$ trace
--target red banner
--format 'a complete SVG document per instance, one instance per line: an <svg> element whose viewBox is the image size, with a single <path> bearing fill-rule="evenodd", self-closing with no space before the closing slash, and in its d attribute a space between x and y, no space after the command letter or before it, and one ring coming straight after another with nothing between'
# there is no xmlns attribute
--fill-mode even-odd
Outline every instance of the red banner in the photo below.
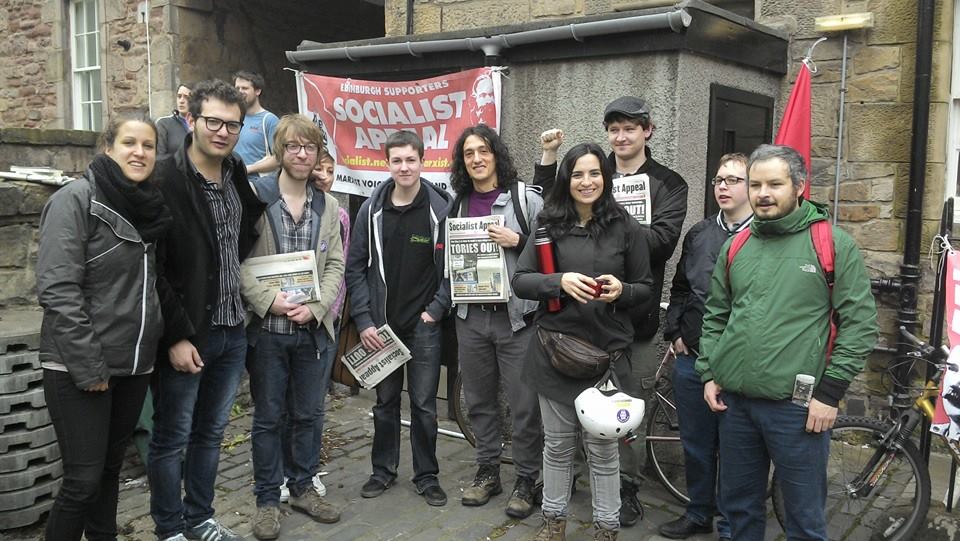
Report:
<svg viewBox="0 0 960 541"><path fill-rule="evenodd" d="M498 130L501 92L500 75L498 68L480 68L416 81L394 82L370 81L301 74L299 91L300 111L319 124L327 137L327 145L336 162L333 191L369 196L373 189L390 177L383 145L389 135L402 129L416 132L424 140L425 152L421 176L448 191L452 191L448 183L453 145L465 128L482 123Z"/></svg>

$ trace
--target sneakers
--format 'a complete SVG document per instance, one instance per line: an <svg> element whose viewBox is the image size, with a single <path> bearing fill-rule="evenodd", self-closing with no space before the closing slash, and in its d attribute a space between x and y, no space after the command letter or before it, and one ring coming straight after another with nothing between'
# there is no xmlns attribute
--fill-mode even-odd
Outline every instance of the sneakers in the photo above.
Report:
<svg viewBox="0 0 960 541"><path fill-rule="evenodd" d="M639 487L635 482L622 478L620 491L621 501L619 520L622 527L630 527L636 524L643 516L643 508L638 498L637 494Z"/></svg>
<svg viewBox="0 0 960 541"><path fill-rule="evenodd" d="M499 465L487 464L480 464L472 485L464 490L461 502L463 506L480 506L484 505L489 501L491 497L502 493L502 489L499 472Z"/></svg>
<svg viewBox="0 0 960 541"><path fill-rule="evenodd" d="M177 534L177 535L163 539L162 541L187 541L187 538L182 534Z"/></svg>
<svg viewBox="0 0 960 541"><path fill-rule="evenodd" d="M596 527L594 532L593 541L617 541L618 535L618 531L613 530L609 530L598 527Z"/></svg>
<svg viewBox="0 0 960 541"><path fill-rule="evenodd" d="M535 506L536 494L537 493L535 480L531 478L522 476L518 476L513 490L506 507L505 513L512 518L523 519L531 515Z"/></svg>
<svg viewBox="0 0 960 541"><path fill-rule="evenodd" d="M319 494L314 487L310 487L304 493L299 496L291 494L289 501L292 508L308 515L316 521L323 523L334 523L340 521L340 513Z"/></svg>
<svg viewBox="0 0 960 541"><path fill-rule="evenodd" d="M273 540L278 538L280 533L280 519L281 513L278 506L267 506L263 507L258 507L252 526L252 532L255 537L260 540Z"/></svg>
<svg viewBox="0 0 960 541"><path fill-rule="evenodd" d="M434 507L441 507L447 505L447 495L439 485L430 485L418 491L424 498L427 504Z"/></svg>
<svg viewBox="0 0 960 541"><path fill-rule="evenodd" d="M364 498L376 498L382 494L393 484L392 480L385 483L371 476L361 489L361 496Z"/></svg>
<svg viewBox="0 0 960 541"><path fill-rule="evenodd" d="M320 496L325 496L327 491L321 479L321 473L317 473L313 478L313 485ZM287 479L286 477L280 487L280 503L287 503L289 500L289 490L286 485Z"/></svg>
<svg viewBox="0 0 960 541"><path fill-rule="evenodd" d="M671 539L685 539L696 534L708 534L713 532L713 528L712 524L698 524L685 515L659 526L659 532L661 536Z"/></svg>
<svg viewBox="0 0 960 541"><path fill-rule="evenodd" d="M243 538L222 525L212 518L191 528L188 528L184 535L188 540L209 541L243 541Z"/></svg>
<svg viewBox="0 0 960 541"><path fill-rule="evenodd" d="M545 515L543 524L534 537L533 541L565 541L565 534L566 520L558 518L549 518Z"/></svg>

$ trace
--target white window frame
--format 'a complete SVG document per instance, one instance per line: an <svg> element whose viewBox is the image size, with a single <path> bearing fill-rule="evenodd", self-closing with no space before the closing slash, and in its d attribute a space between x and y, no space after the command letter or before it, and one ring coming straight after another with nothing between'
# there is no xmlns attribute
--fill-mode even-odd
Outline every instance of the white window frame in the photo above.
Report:
<svg viewBox="0 0 960 541"><path fill-rule="evenodd" d="M102 68L102 58L100 42L101 11L99 5L99 0L70 0L68 5L70 26L69 46L71 57L71 77L73 113L73 128L80 130L98 131L102 130L104 105L103 101ZM91 35L96 36L96 65L79 67L77 40L78 36L78 22L76 18L77 5L85 4L95 10L95 29L89 29L81 34L84 38ZM93 87L87 89L91 100L81 101L83 83L96 85L99 89L100 100L93 100ZM93 114L96 104L100 105L98 114Z"/></svg>
<svg viewBox="0 0 960 541"><path fill-rule="evenodd" d="M960 188L957 175L960 164L958 157L960 153L960 26L954 25L952 49L952 63L950 91L950 99L948 105L948 118L945 179L946 188L944 192L946 198L960 196ZM955 216L954 223L960 223L957 218L960 217L960 205L955 204L954 211ZM960 0L954 0L954 13L960 14Z"/></svg>

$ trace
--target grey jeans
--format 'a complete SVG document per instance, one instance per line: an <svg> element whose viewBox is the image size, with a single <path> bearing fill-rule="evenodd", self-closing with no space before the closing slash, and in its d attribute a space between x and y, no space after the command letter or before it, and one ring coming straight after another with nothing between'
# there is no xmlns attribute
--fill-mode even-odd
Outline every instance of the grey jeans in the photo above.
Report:
<svg viewBox="0 0 960 541"><path fill-rule="evenodd" d="M577 445L577 433L580 428L574 405L554 401L539 394L539 399L544 429L543 475L544 483L542 510L545 515L553 518L566 516L572 481L575 449ZM616 440L602 440L583 430L582 434L590 476L594 523L597 527L608 530L619 530L620 488L618 448Z"/></svg>
<svg viewBox="0 0 960 541"><path fill-rule="evenodd" d="M512 331L505 304L503 310L483 310L478 306L471 306L465 319L456 319L460 368L469 419L477 440L476 453L478 464L499 464L501 452L501 438L502 430L498 406L500 385L503 386L512 416L512 453L518 475L535 479L539 477L542 458L543 434L537 397L521 379L522 365L533 334L533 326L529 325L516 332Z"/></svg>
<svg viewBox="0 0 960 541"><path fill-rule="evenodd" d="M651 409L654 392L655 375L667 344L661 341L659 334L649 339L634 342L630 345L631 375L627 380L621 382L622 390L634 397L645 400L647 412ZM620 466L621 473L626 477L634 481L638 481L642 478L641 473L646 463L645 433L646 424L650 421L645 419L644 423L634 431L638 437L631 445L619 440Z"/></svg>

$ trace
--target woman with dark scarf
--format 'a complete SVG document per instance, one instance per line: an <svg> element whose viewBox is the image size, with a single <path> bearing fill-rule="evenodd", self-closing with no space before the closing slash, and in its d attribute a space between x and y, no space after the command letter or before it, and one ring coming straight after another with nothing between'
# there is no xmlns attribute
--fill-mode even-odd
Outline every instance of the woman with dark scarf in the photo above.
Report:
<svg viewBox="0 0 960 541"><path fill-rule="evenodd" d="M163 325L156 288L155 243L173 220L162 196L150 180L156 160L157 130L146 115L131 115L112 121L101 137L102 153L95 157L83 177L69 183L50 198L41 215L39 249L36 268L38 296L43 313L40 353L45 397L56 432L63 465L63 482L47 522L45 539L61 541L86 540L115 540L119 473L125 449L141 411Z"/></svg>

